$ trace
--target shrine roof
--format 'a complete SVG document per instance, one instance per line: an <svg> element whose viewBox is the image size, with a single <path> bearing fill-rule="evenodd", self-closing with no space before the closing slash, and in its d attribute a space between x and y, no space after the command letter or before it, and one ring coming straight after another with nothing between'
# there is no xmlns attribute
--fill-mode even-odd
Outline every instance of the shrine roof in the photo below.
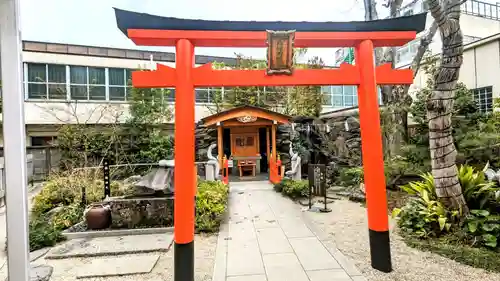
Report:
<svg viewBox="0 0 500 281"><path fill-rule="evenodd" d="M293 117L263 108L249 105L245 105L226 110L206 117L200 120L203 125L209 127L217 124L217 123L226 121L240 117L250 116L272 121L276 121L278 123L289 123L292 118ZM245 122L240 125L244 126Z"/></svg>
<svg viewBox="0 0 500 281"><path fill-rule="evenodd" d="M307 22L263 21L223 21L190 19L186 19L171 17L166 17L123 10L114 7L117 24L120 30L128 37L128 29L163 30L220 31L255 31L278 30L294 30L297 32L364 32L397 31L414 31L418 33L425 29L426 17L426 13L422 13L414 15L395 18L370 21L332 22Z"/></svg>

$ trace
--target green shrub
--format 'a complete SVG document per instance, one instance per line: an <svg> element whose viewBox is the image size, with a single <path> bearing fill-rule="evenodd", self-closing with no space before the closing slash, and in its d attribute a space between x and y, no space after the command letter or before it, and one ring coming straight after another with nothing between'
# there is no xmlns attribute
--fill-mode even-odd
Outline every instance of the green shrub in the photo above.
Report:
<svg viewBox="0 0 500 281"><path fill-rule="evenodd" d="M386 181L388 187L395 187L393 186L401 177L410 176L414 176L425 172L430 170L430 161L424 161L418 162L421 160L412 158L417 156L410 156L410 158L403 157L398 155L387 159L384 162L384 169ZM426 147L427 151L429 149Z"/></svg>
<svg viewBox="0 0 500 281"><path fill-rule="evenodd" d="M421 175L423 180L418 182L412 182L401 187L402 190L415 197L411 198L403 208L399 209L394 209L393 216L397 217L400 228L407 233L411 233L419 237L426 237L430 236L437 237L445 233L449 232L453 225L457 228L460 226L457 221L458 212L451 212L445 209L443 205L439 202L436 194L433 175L429 173ZM483 171L476 171L472 166L462 165L459 170L458 176L467 205L472 209L479 208L478 210L472 210L470 214L466 217L466 224L465 229L467 234L479 241L485 246L496 247L498 237L500 234L500 222L492 223L499 220L500 216L490 215L489 209L496 210L498 199L499 190L494 183L486 181Z"/></svg>
<svg viewBox="0 0 500 281"><path fill-rule="evenodd" d="M36 215L43 214L54 208L62 206L69 206L73 204L81 204L82 190L85 188L87 203L93 203L101 201L104 195L104 184L102 178L101 173L97 172L79 171L78 172L66 173L59 175L52 176L45 185L39 194L34 197L33 204L32 213ZM126 188L116 181L111 181L111 196L121 196L126 192Z"/></svg>
<svg viewBox="0 0 500 281"><path fill-rule="evenodd" d="M483 210L471 210L469 215L467 215L466 220L465 229L467 233L474 237L473 244L478 242L482 245L490 248L494 248L498 247L499 242L500 238L500 215L491 215L489 211Z"/></svg>
<svg viewBox="0 0 500 281"><path fill-rule="evenodd" d="M340 170L340 183L346 186L358 186L362 183L364 182L364 177L363 168L361 167L356 167L352 168L349 168Z"/></svg>
<svg viewBox="0 0 500 281"><path fill-rule="evenodd" d="M428 196L431 200L435 200L437 197L435 189L434 180L434 179L431 173L426 173L421 175L422 181L415 182L411 182L406 185L401 186L401 189L407 193L411 195L415 195L421 197L425 196L424 195Z"/></svg>
<svg viewBox="0 0 500 281"><path fill-rule="evenodd" d="M426 237L438 237L450 231L453 224L457 219L458 211L450 212L438 201L435 189L433 177L429 172L421 176L423 181L410 183L401 187L402 190L415 197L410 198L405 206L400 209L396 208L393 211L393 217L398 218L398 225L404 233L423 238Z"/></svg>
<svg viewBox="0 0 500 281"><path fill-rule="evenodd" d="M228 197L228 186L219 181L199 181L196 200L196 230L199 232L213 232L218 231L221 222L227 207Z"/></svg>
<svg viewBox="0 0 500 281"><path fill-rule="evenodd" d="M309 183L307 180L303 180L297 181L288 179L284 179L281 184L282 184L282 194L283 194L293 199L304 197L308 196L309 192Z"/></svg>
<svg viewBox="0 0 500 281"><path fill-rule="evenodd" d="M401 152L405 160L411 165L424 166L427 161L430 160L429 150L427 145L405 145L401 147Z"/></svg>
<svg viewBox="0 0 500 281"><path fill-rule="evenodd" d="M459 168L459 179L465 199L469 208L472 209L494 209L500 205L500 189L495 182L488 182L483 171L476 171L472 166L464 165Z"/></svg>
<svg viewBox="0 0 500 281"><path fill-rule="evenodd" d="M42 215L43 216L32 217L29 224L29 235L30 251L38 250L45 247L54 246L58 242L64 240L64 236L61 235L61 230L56 228L50 221L48 216Z"/></svg>
<svg viewBox="0 0 500 281"><path fill-rule="evenodd" d="M284 185L286 181L289 181L289 179L283 179L278 183L274 184L273 187L276 192L281 193L283 190Z"/></svg>
<svg viewBox="0 0 500 281"><path fill-rule="evenodd" d="M86 190L87 203L94 203L102 200L104 193L104 184L102 178L102 174L98 172L79 171L77 172L67 173L52 176L45 185L39 194L34 197L30 225L30 246L32 250L48 246L52 246L62 239L61 231L66 229L79 222L83 219L83 208L81 204L82 189ZM122 195L127 190L118 182L115 181L111 183L111 194L114 196Z"/></svg>
<svg viewBox="0 0 500 281"><path fill-rule="evenodd" d="M431 200L428 193L424 192L425 196L408 199L410 200L401 209L395 208L392 215L398 219L398 225L402 231L413 236L422 238L431 237L438 237L450 231L453 224L456 220L458 213L456 212L449 212L438 200Z"/></svg>
<svg viewBox="0 0 500 281"><path fill-rule="evenodd" d="M73 204L68 206L64 206L57 212L51 216L50 221L54 228L60 230L64 230L82 221L84 208L78 204Z"/></svg>

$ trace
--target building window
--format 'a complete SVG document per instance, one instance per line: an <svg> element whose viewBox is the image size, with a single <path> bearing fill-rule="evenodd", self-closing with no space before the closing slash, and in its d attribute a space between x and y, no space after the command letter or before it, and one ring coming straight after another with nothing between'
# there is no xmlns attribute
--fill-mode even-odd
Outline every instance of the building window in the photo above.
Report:
<svg viewBox="0 0 500 281"><path fill-rule="evenodd" d="M106 100L106 83L105 68L92 67L78 66L70 66L70 96L72 100Z"/></svg>
<svg viewBox="0 0 500 281"><path fill-rule="evenodd" d="M481 39L481 37L471 36L467 35L463 35L463 42L464 46L466 44L472 43Z"/></svg>
<svg viewBox="0 0 500 281"><path fill-rule="evenodd" d="M321 88L323 95L323 105L337 107L350 107L358 105L357 88L356 86L325 86Z"/></svg>
<svg viewBox="0 0 500 281"><path fill-rule="evenodd" d="M403 16L409 16L413 15L413 9L412 9L405 11L403 14Z"/></svg>
<svg viewBox="0 0 500 281"><path fill-rule="evenodd" d="M322 86L321 89L322 96L323 102L322 104L325 106L332 106L332 100L333 102L332 95L331 87L334 87L332 86Z"/></svg>
<svg viewBox="0 0 500 281"><path fill-rule="evenodd" d="M107 100L108 93L110 101L126 101L131 89L131 75L132 69L92 67L82 66L72 66L48 64L25 63L25 74L26 98L31 99L68 100L79 100L84 101L88 100L101 101Z"/></svg>
<svg viewBox="0 0 500 281"><path fill-rule="evenodd" d="M221 96L221 88L197 88L196 90L195 88L196 98L196 102L199 103L215 103L217 98L217 95Z"/></svg>
<svg viewBox="0 0 500 281"><path fill-rule="evenodd" d="M397 49L396 54L396 64L407 64L411 63L411 62L418 51L419 45L420 47L420 39L418 38L401 47Z"/></svg>
<svg viewBox="0 0 500 281"><path fill-rule="evenodd" d="M106 72L105 68L88 67L89 85L89 100L106 100L106 77L105 72Z"/></svg>
<svg viewBox="0 0 500 281"><path fill-rule="evenodd" d="M109 100L114 101L126 101L130 94L131 84L131 70L127 69L117 68L108 68L108 78Z"/></svg>
<svg viewBox="0 0 500 281"><path fill-rule="evenodd" d="M35 147L46 146L54 145L57 138L56 136L32 136L31 139L31 146Z"/></svg>
<svg viewBox="0 0 500 281"><path fill-rule="evenodd" d="M357 94L357 87L353 86L343 86L344 104L344 106L349 107L357 106L358 105Z"/></svg>
<svg viewBox="0 0 500 281"><path fill-rule="evenodd" d="M66 86L66 68L64 65L42 64L33 64L26 64L27 70L27 76L25 80L27 84L27 92L28 98L35 99L66 99L67 95Z"/></svg>
<svg viewBox="0 0 500 281"><path fill-rule="evenodd" d="M165 89L164 90L164 95L165 101L170 102L175 102L175 88L167 88Z"/></svg>
<svg viewBox="0 0 500 281"><path fill-rule="evenodd" d="M478 105L480 112L486 113L491 112L492 112L493 108L493 101L492 86L488 86L490 87L485 87L479 88L472 90L473 92L474 98Z"/></svg>
<svg viewBox="0 0 500 281"><path fill-rule="evenodd" d="M198 88L196 89L195 90L196 98L196 102L199 103L208 103L209 101L209 89L207 88Z"/></svg>

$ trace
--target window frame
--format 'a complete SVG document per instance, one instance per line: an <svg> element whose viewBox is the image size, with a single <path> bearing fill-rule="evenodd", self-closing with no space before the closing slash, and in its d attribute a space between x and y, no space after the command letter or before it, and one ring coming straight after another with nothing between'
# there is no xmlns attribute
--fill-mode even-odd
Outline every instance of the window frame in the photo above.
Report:
<svg viewBox="0 0 500 281"><path fill-rule="evenodd" d="M23 75L24 95L26 101L53 101L90 102L102 103L103 102L116 102L120 103L129 101L130 91L132 87L129 83L131 76L131 72L135 70L131 68L106 67L98 66L74 65L51 63L27 62L23 62ZM49 69L51 66L64 67L65 74L64 77L64 83L60 82L53 82L49 81ZM112 69L118 69L123 71L124 79L124 85L109 85L110 79L109 70ZM77 68L85 68L86 83L73 83L71 79L71 71L72 67ZM30 81L30 69L33 65L44 66L44 77L43 81ZM92 68L104 70L104 84L100 83L91 83L90 72ZM124 99L110 99L110 88L124 88L125 94ZM51 86L55 85L65 90L65 94L64 98L51 98L50 92ZM86 88L85 98L78 99L73 97L71 89L73 86L78 87ZM92 87L100 87L104 88L104 98L102 99L91 98L91 91ZM44 85L44 93L38 97L33 96L30 91L30 85Z"/></svg>
<svg viewBox="0 0 500 281"><path fill-rule="evenodd" d="M44 63L29 62L25 62L23 65L23 79L24 91L25 99L32 100L40 100L47 101L51 100L56 101L62 101L67 100L68 96L68 90L67 86L68 80L66 65L62 64ZM57 82L53 82L49 81L49 66L60 66L64 67L65 71L65 83ZM30 81L29 68L30 65L44 65L45 79L42 81ZM67 96L63 99L54 98L50 98L50 86L54 85L59 86L63 85ZM32 97L31 98L29 86L32 85L45 85L45 98Z"/></svg>
<svg viewBox="0 0 500 281"><path fill-rule="evenodd" d="M493 86L484 86L486 87L482 87L476 88L471 90L473 94L473 97L478 106L478 108L479 112L487 114L491 113L495 110L494 109ZM483 107L482 101L483 102L485 102ZM483 109L484 106L484 111Z"/></svg>

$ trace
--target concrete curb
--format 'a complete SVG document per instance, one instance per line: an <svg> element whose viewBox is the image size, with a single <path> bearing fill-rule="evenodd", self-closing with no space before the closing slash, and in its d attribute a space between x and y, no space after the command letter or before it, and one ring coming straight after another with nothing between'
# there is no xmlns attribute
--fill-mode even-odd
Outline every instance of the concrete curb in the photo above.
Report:
<svg viewBox="0 0 500 281"><path fill-rule="evenodd" d="M160 247L152 249L142 250L127 250L110 252L100 253L91 253L65 254L50 254L45 257L45 259L57 260L58 259L82 258L100 257L113 256L126 255L137 254L141 254L161 252L167 252L170 250L171 246L167 247L169 248L164 248Z"/></svg>
<svg viewBox="0 0 500 281"><path fill-rule="evenodd" d="M112 230L91 231L79 232L63 232L62 234L67 240L83 238L111 237L118 236L142 235L152 234L173 233L175 227L164 227L162 228L154 228L134 229Z"/></svg>

